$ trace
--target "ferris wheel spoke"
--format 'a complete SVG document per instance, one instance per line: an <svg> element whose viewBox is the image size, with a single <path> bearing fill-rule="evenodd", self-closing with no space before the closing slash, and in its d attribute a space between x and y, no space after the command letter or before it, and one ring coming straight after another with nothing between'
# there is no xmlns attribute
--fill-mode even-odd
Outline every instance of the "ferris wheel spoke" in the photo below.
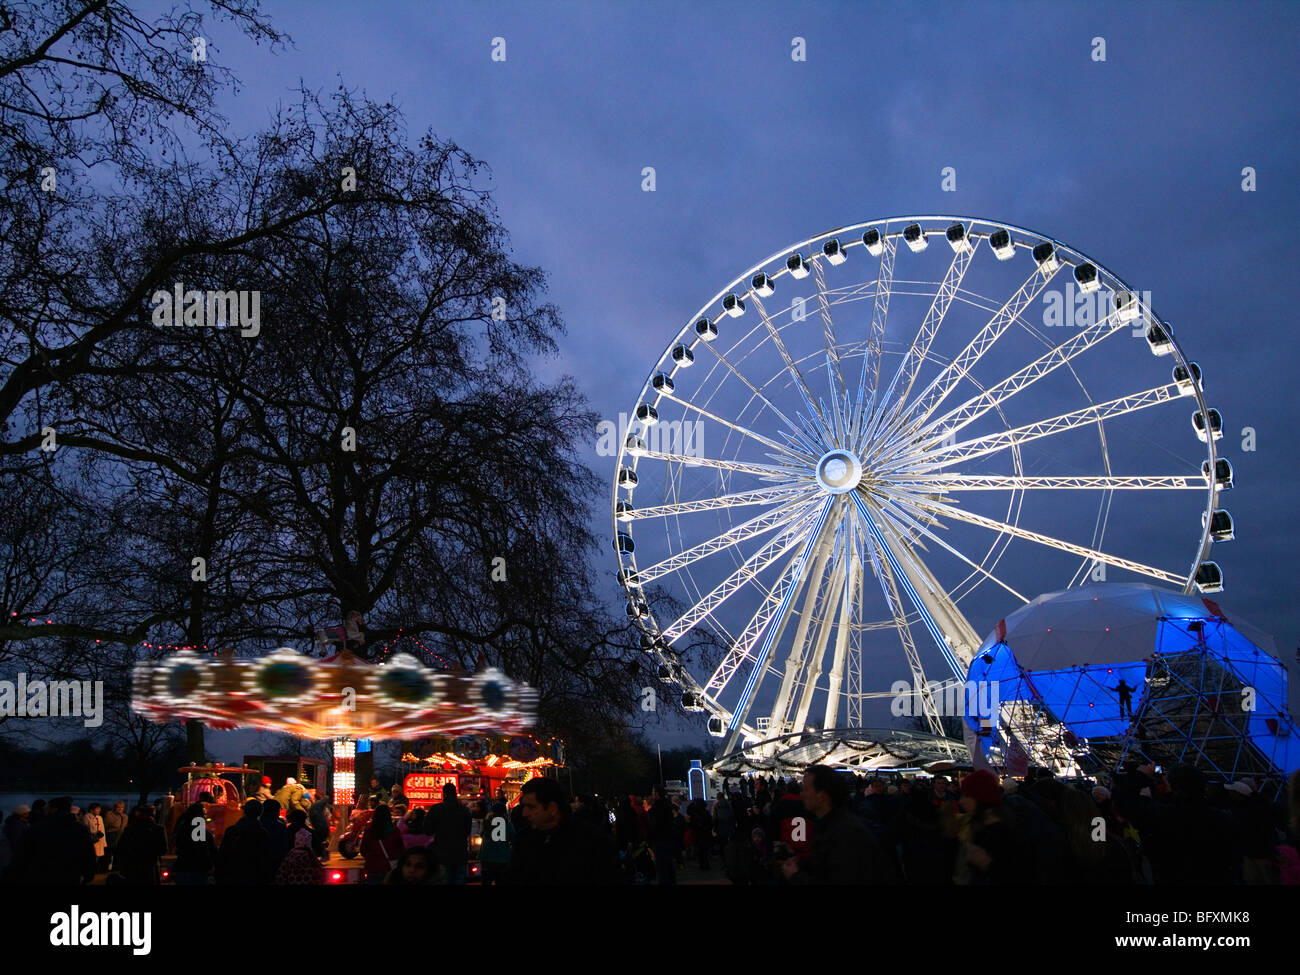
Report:
<svg viewBox="0 0 1300 975"><path fill-rule="evenodd" d="M963 553L947 543L944 539L933 532L927 525L900 508L892 501L881 506L885 514L901 526L916 532L927 538L1024 603L1031 600L993 574L991 570L975 562Z"/></svg>
<svg viewBox="0 0 1300 975"><path fill-rule="evenodd" d="M1206 486L1204 478L1174 475L1101 476L988 476L938 473L934 474L920 474L912 478L897 480L898 486L928 492L1014 490L1192 490L1204 492Z"/></svg>
<svg viewBox="0 0 1300 975"><path fill-rule="evenodd" d="M638 577L642 585L669 573L674 572L712 554L768 532L801 518L816 502L815 496L807 499L788 502L732 527L720 534L686 549L645 569L638 569Z"/></svg>
<svg viewBox="0 0 1300 975"><path fill-rule="evenodd" d="M754 646L767 628L774 615L800 591L805 574L806 560L803 555L807 550L806 545L784 566L772 588L746 626L740 637L735 640L705 686L707 693L716 698L725 690L738 669L745 661L754 659ZM822 516L826 510L824 506L819 512L817 523L819 529L824 523ZM816 541L816 533L812 534L810 541Z"/></svg>
<svg viewBox="0 0 1300 975"><path fill-rule="evenodd" d="M627 514L628 521L662 517L669 517L692 513L770 503L783 503L803 497L811 498L813 493L809 486L792 484L696 500L636 509Z"/></svg>
<svg viewBox="0 0 1300 975"><path fill-rule="evenodd" d="M826 347L826 352L828 379L832 397L836 405L832 417L837 419L840 414L839 405L842 398L848 398L848 391L844 378L830 305L827 294L824 269L822 260L812 260L819 310Z"/></svg>
<svg viewBox="0 0 1300 975"><path fill-rule="evenodd" d="M864 529L875 541L898 582L902 587L955 675L962 675L981 640L931 571L897 535L874 502L869 502L859 489L850 493Z"/></svg>
<svg viewBox="0 0 1300 975"><path fill-rule="evenodd" d="M1184 580L1182 576L1131 560L1113 556L1100 550L1079 545L998 520L989 518L948 505L913 497L908 499L904 503L925 511L945 516L1000 533L1006 533L1019 538L1102 563L1167 582L1182 584Z"/></svg>
<svg viewBox="0 0 1300 975"><path fill-rule="evenodd" d="M817 405L815 397L780 336L760 298L754 294L752 301L768 334L785 365L787 371L793 378L808 411L809 422L820 425L823 436L829 436L830 427Z"/></svg>
<svg viewBox="0 0 1300 975"><path fill-rule="evenodd" d="M950 434L977 420L1005 401L1090 349L1109 336L1123 329L1126 325L1113 309L1108 315L1064 343L1050 350L1006 379L990 387L930 424L932 429L941 429Z"/></svg>
<svg viewBox="0 0 1300 975"><path fill-rule="evenodd" d="M876 284L871 325L859 383L859 392L855 424L860 433L863 428L870 404L874 402L879 386L884 335L889 302L892 291L897 242L897 238L891 236L885 240Z"/></svg>
<svg viewBox="0 0 1300 975"><path fill-rule="evenodd" d="M860 682L854 687L852 659L850 653L854 632L852 623L859 605L857 596L861 575L861 562L852 550L854 527L852 520L846 517L841 528L843 547L843 582L839 619L835 632L835 647L828 682L827 700L823 715L822 727L827 728L837 727L841 698L847 675L850 698L860 692Z"/></svg>
<svg viewBox="0 0 1300 975"><path fill-rule="evenodd" d="M803 518L766 543L702 599L697 602L673 623L662 631L661 635L670 645L697 624L709 616L728 598L759 575L763 571L799 545L808 519Z"/></svg>
<svg viewBox="0 0 1300 975"><path fill-rule="evenodd" d="M690 466L708 467L721 470L789 481L807 473L803 468L777 466L717 459L643 449L637 451L634 456Z"/></svg>
<svg viewBox="0 0 1300 975"><path fill-rule="evenodd" d="M946 448L940 447L932 452L924 467L940 468L1022 445L1043 438L1149 408L1179 397L1178 385L1169 384L1097 404L1052 418L968 441ZM887 461L882 467L887 469L889 465Z"/></svg>
<svg viewBox="0 0 1300 975"><path fill-rule="evenodd" d="M1046 275L1035 267L1026 280L957 356L937 376L904 412L904 416L919 425L923 424L984 355L1018 318L1024 310L1054 278L1059 268Z"/></svg>
<svg viewBox="0 0 1300 975"><path fill-rule="evenodd" d="M836 562L828 575L828 584L821 600L821 613L815 618L816 632L810 643L811 652L805 652L802 658L802 677L797 680L798 696L794 698L795 708L792 716L788 711L783 717L782 728L806 728L813 697L817 689L831 636L834 630L833 620L838 611L834 594L840 586L844 571L843 562Z"/></svg>
<svg viewBox="0 0 1300 975"><path fill-rule="evenodd" d="M789 457L793 460L797 459L787 445L780 444L761 435L739 424L727 420L687 400L680 398L673 393L664 391L662 396L715 422L727 427Z"/></svg>
<svg viewBox="0 0 1300 975"><path fill-rule="evenodd" d="M893 415L900 415L930 348L975 253L975 247L967 241L956 253L908 350L899 365L881 402L882 410L893 408Z"/></svg>
<svg viewBox="0 0 1300 975"><path fill-rule="evenodd" d="M795 570L800 560L797 552L781 570L776 582L747 624L739 637L733 641L723 659L705 684L705 692L715 700L726 688L741 664L752 657L752 649L789 588L795 583Z"/></svg>
<svg viewBox="0 0 1300 975"><path fill-rule="evenodd" d="M733 714L733 720L727 739L726 751L733 750L743 731L759 680L766 670L774 648L777 628L769 624L761 645L754 654L754 664ZM829 497L821 509L814 527L811 532L795 566L793 583L797 583L807 569L816 546L823 542L825 525L835 505L836 497ZM786 591L775 611L778 621L784 617L794 596L794 589L792 585Z"/></svg>
<svg viewBox="0 0 1300 975"><path fill-rule="evenodd" d="M731 363L729 359L716 347L717 342L705 342L700 344L704 345L728 370L771 410L774 415L784 422L791 432L801 435L803 431L801 427L779 410L763 392Z"/></svg>

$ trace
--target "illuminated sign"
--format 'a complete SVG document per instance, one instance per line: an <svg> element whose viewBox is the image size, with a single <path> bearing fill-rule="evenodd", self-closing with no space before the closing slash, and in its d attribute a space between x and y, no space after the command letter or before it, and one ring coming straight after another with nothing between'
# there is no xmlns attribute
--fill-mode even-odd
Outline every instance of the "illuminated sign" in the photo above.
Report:
<svg viewBox="0 0 1300 975"><path fill-rule="evenodd" d="M459 776L455 773L438 774L424 773L411 773L405 777L403 785L403 794L411 805L436 803L443 800L442 790L444 785L449 784L459 787Z"/></svg>

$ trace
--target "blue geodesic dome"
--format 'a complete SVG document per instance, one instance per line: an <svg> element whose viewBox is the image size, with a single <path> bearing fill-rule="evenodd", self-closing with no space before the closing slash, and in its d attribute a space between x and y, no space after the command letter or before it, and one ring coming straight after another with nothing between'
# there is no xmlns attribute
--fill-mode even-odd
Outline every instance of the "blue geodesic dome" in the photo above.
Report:
<svg viewBox="0 0 1300 975"><path fill-rule="evenodd" d="M1087 756L1098 767L1116 766L1128 759L1193 763L1229 777L1248 773L1291 772L1300 767L1300 736L1287 710L1287 675L1270 636L1223 610L1212 600L1141 584L1102 583L1044 594L1007 617L982 644L969 670L969 681L991 683L999 714L980 713L979 697L968 694L967 725L986 729L979 742L985 750L1010 746L1032 752L1033 738L1040 733L1055 736L1054 746ZM1121 681L1131 690L1130 708L1121 709Z"/></svg>

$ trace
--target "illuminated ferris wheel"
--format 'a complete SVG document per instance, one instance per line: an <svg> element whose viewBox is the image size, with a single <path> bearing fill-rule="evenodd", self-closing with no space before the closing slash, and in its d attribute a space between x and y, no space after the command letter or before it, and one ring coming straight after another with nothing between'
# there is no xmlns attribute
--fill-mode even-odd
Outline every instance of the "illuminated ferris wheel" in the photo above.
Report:
<svg viewBox="0 0 1300 975"><path fill-rule="evenodd" d="M900 217L842 228L782 250L743 273L690 318L656 364L637 399L619 455L613 490L615 541L627 605L660 680L678 686L687 709L706 711L722 767L758 767L775 757L856 764L947 751L934 689L965 676L983 631L1040 593L1093 581L1143 579L1185 591L1221 589L1221 572L1209 556L1212 543L1232 538L1232 520L1217 499L1233 483L1231 466L1216 450L1223 419L1204 400L1200 367L1188 360L1149 300L1092 259L1054 240L1007 224L963 217ZM897 679L909 679L918 732L866 733L890 722L883 698L898 699ZM699 631L710 631L717 654L692 660L686 651Z"/></svg>

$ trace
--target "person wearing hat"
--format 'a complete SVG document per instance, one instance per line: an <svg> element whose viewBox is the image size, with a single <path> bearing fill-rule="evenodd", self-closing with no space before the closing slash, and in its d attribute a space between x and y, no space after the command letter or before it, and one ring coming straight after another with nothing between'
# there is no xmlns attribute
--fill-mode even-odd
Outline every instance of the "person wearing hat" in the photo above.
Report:
<svg viewBox="0 0 1300 975"><path fill-rule="evenodd" d="M984 768L970 773L961 781L959 807L966 821L959 834L961 840L954 882L975 885L996 885L1033 883L1032 853L1018 836L1013 815L1003 807L1003 791L997 776Z"/></svg>
<svg viewBox="0 0 1300 975"><path fill-rule="evenodd" d="M270 776L262 775L257 790L251 798L256 798L263 801L267 799L273 798L272 781Z"/></svg>

